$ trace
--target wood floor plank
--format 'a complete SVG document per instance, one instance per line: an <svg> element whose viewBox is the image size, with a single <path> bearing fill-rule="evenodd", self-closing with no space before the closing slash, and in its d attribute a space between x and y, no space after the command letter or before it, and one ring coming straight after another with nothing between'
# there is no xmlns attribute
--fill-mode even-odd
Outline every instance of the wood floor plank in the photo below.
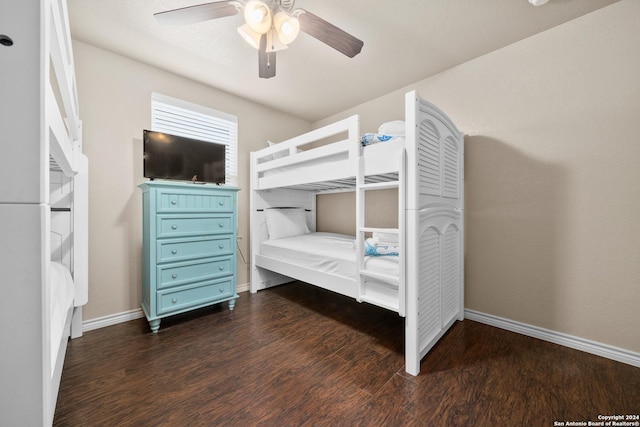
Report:
<svg viewBox="0 0 640 427"><path fill-rule="evenodd" d="M298 282L253 294L242 293L233 313L223 304L163 320L159 334L151 334L146 320L140 319L92 331L69 343L54 422L54 426L206 426L219 425L330 426L553 425L554 420L597 420L598 414L634 414L640 412L640 369L634 367L467 320L457 323L421 362L421 375L414 377L404 373L403 345L404 321L396 314Z"/></svg>

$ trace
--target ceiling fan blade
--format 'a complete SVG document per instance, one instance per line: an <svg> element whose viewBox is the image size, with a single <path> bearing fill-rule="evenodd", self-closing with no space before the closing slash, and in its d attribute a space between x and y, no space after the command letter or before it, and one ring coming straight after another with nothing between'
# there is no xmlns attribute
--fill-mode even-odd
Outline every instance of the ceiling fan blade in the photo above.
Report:
<svg viewBox="0 0 640 427"><path fill-rule="evenodd" d="M156 13L154 15L157 20L162 24L177 25L184 25L196 23L208 20L230 16L237 14L238 10L232 1L218 1L197 5Z"/></svg>
<svg viewBox="0 0 640 427"><path fill-rule="evenodd" d="M364 42L349 34L334 25L315 15L303 9L303 13L298 16L300 24L300 29L306 33L351 58L355 56L361 52Z"/></svg>
<svg viewBox="0 0 640 427"><path fill-rule="evenodd" d="M260 40L260 45L258 57L259 67L259 77L268 79L275 76L276 72L276 52L274 51L267 52L267 42L268 44L267 34L263 34Z"/></svg>

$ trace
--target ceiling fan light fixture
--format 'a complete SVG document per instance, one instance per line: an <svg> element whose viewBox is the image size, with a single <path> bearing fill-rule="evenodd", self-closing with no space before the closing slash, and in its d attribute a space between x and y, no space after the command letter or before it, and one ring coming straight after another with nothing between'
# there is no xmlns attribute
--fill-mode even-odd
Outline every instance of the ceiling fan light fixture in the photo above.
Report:
<svg viewBox="0 0 640 427"><path fill-rule="evenodd" d="M293 42L301 31L352 59L361 52L364 42L309 11L302 9L295 9L295 0L211 0L207 3L154 13L159 22L166 24L189 24L236 15L242 12L245 22L236 29L241 37L258 50L259 78L270 78L275 76L276 62L276 51L287 49L287 45ZM549 0L529 0L539 2L544 2Z"/></svg>
<svg viewBox="0 0 640 427"><path fill-rule="evenodd" d="M530 3L535 6L540 6L545 4L550 0L529 0L529 4Z"/></svg>
<svg viewBox="0 0 640 427"><path fill-rule="evenodd" d="M298 19L283 12L278 12L274 17L274 26L277 32L279 38L281 42L288 45L296 39L299 33L300 29L300 24Z"/></svg>
<svg viewBox="0 0 640 427"><path fill-rule="evenodd" d="M276 30L273 28L266 34L267 38L266 52L276 52L281 50L288 49L288 46L281 41Z"/></svg>
<svg viewBox="0 0 640 427"><path fill-rule="evenodd" d="M244 11L244 18L247 25L254 31L260 34L264 34L268 32L272 25L272 17L270 8L264 2L257 0L249 0L245 6Z"/></svg>
<svg viewBox="0 0 640 427"><path fill-rule="evenodd" d="M237 28L238 33L242 36L244 40L248 42L250 45L256 49L259 49L260 43L261 34L254 31L250 28L248 24L245 24Z"/></svg>

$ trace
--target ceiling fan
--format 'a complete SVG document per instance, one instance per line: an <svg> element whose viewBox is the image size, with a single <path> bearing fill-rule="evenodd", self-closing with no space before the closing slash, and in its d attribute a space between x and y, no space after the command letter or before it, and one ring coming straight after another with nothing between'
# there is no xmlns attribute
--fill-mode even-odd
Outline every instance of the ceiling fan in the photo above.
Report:
<svg viewBox="0 0 640 427"><path fill-rule="evenodd" d="M364 43L360 40L321 18L305 10L294 7L295 0L222 0L156 13L154 15L160 23L178 25L190 24L235 15L242 12L244 16L245 24L238 27L238 31L249 44L258 49L259 77L264 78L274 77L276 72L276 51L286 49L288 44L294 41L300 31L304 32L351 58L360 53Z"/></svg>

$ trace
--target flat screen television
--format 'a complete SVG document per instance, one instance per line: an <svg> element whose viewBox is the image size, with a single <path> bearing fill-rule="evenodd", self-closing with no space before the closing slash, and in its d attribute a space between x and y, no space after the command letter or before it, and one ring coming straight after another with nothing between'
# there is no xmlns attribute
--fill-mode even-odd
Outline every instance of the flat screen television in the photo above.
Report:
<svg viewBox="0 0 640 427"><path fill-rule="evenodd" d="M208 142L154 131L144 130L143 135L143 156L144 162L143 169L144 177L152 179L166 179L221 184L225 182L225 145Z"/></svg>

